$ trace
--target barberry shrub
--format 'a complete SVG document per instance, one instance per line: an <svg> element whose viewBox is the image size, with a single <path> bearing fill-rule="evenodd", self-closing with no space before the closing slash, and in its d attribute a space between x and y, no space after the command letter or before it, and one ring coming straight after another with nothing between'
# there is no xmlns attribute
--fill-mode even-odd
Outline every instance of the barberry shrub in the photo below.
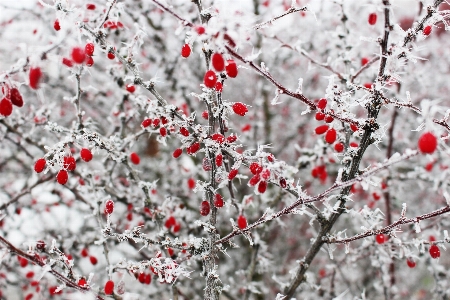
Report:
<svg viewBox="0 0 450 300"><path fill-rule="evenodd" d="M0 134L2 149L0 156L0 247L1 251L0 298L43 299L445 299L450 297L448 253L450 153L448 142L450 127L448 36L450 6L441 0L428 1L350 0L343 1L283 0L103 1L3 1L0 5Z"/></svg>

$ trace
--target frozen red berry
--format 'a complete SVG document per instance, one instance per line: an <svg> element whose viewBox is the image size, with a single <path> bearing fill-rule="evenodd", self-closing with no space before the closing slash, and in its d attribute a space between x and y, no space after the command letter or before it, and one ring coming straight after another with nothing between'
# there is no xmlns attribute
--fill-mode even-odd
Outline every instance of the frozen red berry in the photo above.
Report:
<svg viewBox="0 0 450 300"><path fill-rule="evenodd" d="M406 261L409 268L414 268L416 266L416 262L410 258L408 258L407 261Z"/></svg>
<svg viewBox="0 0 450 300"><path fill-rule="evenodd" d="M88 257L89 255L88 249L87 248L83 248L80 253L82 257Z"/></svg>
<svg viewBox="0 0 450 300"><path fill-rule="evenodd" d="M175 150L174 151L172 155L175 159L176 158L180 157L182 153L182 149L180 148L179 148Z"/></svg>
<svg viewBox="0 0 450 300"><path fill-rule="evenodd" d="M62 59L62 63L66 66L70 68L71 67L73 67L73 63L71 59L65 57Z"/></svg>
<svg viewBox="0 0 450 300"><path fill-rule="evenodd" d="M180 133L181 134L186 137L190 135L189 131L184 127L181 127L179 131Z"/></svg>
<svg viewBox="0 0 450 300"><path fill-rule="evenodd" d="M437 139L435 135L430 132L426 132L421 135L421 136L418 141L418 147L419 149L422 153L431 154L437 149Z"/></svg>
<svg viewBox="0 0 450 300"><path fill-rule="evenodd" d="M193 143L191 146L190 145L187 149L187 153L190 155L195 154L200 148L200 143L198 142Z"/></svg>
<svg viewBox="0 0 450 300"><path fill-rule="evenodd" d="M328 132L326 131L330 128L329 127L328 125L319 125L321 126L316 127L315 132L316 134L320 135L326 132Z"/></svg>
<svg viewBox="0 0 450 300"><path fill-rule="evenodd" d="M80 152L80 157L86 162L88 162L92 160L93 156L92 152L88 149L86 148L82 148Z"/></svg>
<svg viewBox="0 0 450 300"><path fill-rule="evenodd" d="M224 70L225 66L225 62L222 55L219 53L215 53L212 55L211 62L212 60L212 65L216 71L220 72Z"/></svg>
<svg viewBox="0 0 450 300"><path fill-rule="evenodd" d="M115 54L112 52L108 52L107 57L109 57L107 58L111 60L115 59Z"/></svg>
<svg viewBox="0 0 450 300"><path fill-rule="evenodd" d="M237 77L238 73L238 69L236 64L234 60L227 60L227 64L225 68L226 72L229 77L233 78Z"/></svg>
<svg viewBox="0 0 450 300"><path fill-rule="evenodd" d="M365 57L364 56L361 60L361 66L365 66L369 61L369 59Z"/></svg>
<svg viewBox="0 0 450 300"><path fill-rule="evenodd" d="M209 88L214 88L217 81L217 77L214 71L210 70L209 70L205 73L204 78L204 85Z"/></svg>
<svg viewBox="0 0 450 300"><path fill-rule="evenodd" d="M130 160L133 164L138 165L140 162L140 158L138 154L134 152L133 151L130 155Z"/></svg>
<svg viewBox="0 0 450 300"><path fill-rule="evenodd" d="M315 116L315 119L319 121L321 121L325 119L325 114L321 112L317 112Z"/></svg>
<svg viewBox="0 0 450 300"><path fill-rule="evenodd" d="M182 57L186 58L190 56L191 52L191 46L190 48L189 44L185 44L182 46L181 53Z"/></svg>
<svg viewBox="0 0 450 300"><path fill-rule="evenodd" d="M45 249L46 245L45 241L41 240L40 240L36 242L36 249L40 251L43 251Z"/></svg>
<svg viewBox="0 0 450 300"><path fill-rule="evenodd" d="M439 258L440 256L440 250L438 246L434 244L430 246L429 250L430 256L434 259Z"/></svg>
<svg viewBox="0 0 450 300"><path fill-rule="evenodd" d="M72 156L65 156L63 160L63 165L65 170L66 169L68 171L74 171L76 168L76 161L74 157Z"/></svg>
<svg viewBox="0 0 450 300"><path fill-rule="evenodd" d="M216 166L218 167L222 166L223 158L222 154L218 154L215 159Z"/></svg>
<svg viewBox="0 0 450 300"><path fill-rule="evenodd" d="M222 92L223 90L223 86L221 82L216 82L215 89L217 92Z"/></svg>
<svg viewBox="0 0 450 300"><path fill-rule="evenodd" d="M328 115L325 116L325 121L326 123L330 123L333 122L334 118L332 116Z"/></svg>
<svg viewBox="0 0 450 300"><path fill-rule="evenodd" d="M432 28L429 24L428 26L424 27L423 31L423 35L427 36L431 34L432 30Z"/></svg>
<svg viewBox="0 0 450 300"><path fill-rule="evenodd" d="M248 109L246 105L240 102L239 102L232 104L232 108L235 114L242 116L246 116L245 115L248 111Z"/></svg>
<svg viewBox="0 0 450 300"><path fill-rule="evenodd" d="M368 89L372 89L372 83L368 82L366 83L364 83L364 87Z"/></svg>
<svg viewBox="0 0 450 300"><path fill-rule="evenodd" d="M94 256L90 256L89 259L92 265L96 265L98 261L96 257Z"/></svg>
<svg viewBox="0 0 450 300"><path fill-rule="evenodd" d="M93 43L87 43L85 46L85 54L89 56L92 56L94 52L95 48Z"/></svg>
<svg viewBox="0 0 450 300"><path fill-rule="evenodd" d="M86 9L91 10L95 10L96 9L96 5L94 4L89 3L87 4L86 5Z"/></svg>
<svg viewBox="0 0 450 300"><path fill-rule="evenodd" d="M161 127L159 131L161 136L164 137L167 135L167 129L165 127Z"/></svg>
<svg viewBox="0 0 450 300"><path fill-rule="evenodd" d="M105 214L112 214L114 210L114 202L110 199L108 200L107 200L105 204L105 208L104 210Z"/></svg>
<svg viewBox="0 0 450 300"><path fill-rule="evenodd" d="M87 286L87 282L85 278L81 278L80 280L79 278L78 285L78 286L83 287Z"/></svg>
<svg viewBox="0 0 450 300"><path fill-rule="evenodd" d="M29 84L32 89L38 89L39 87L39 85L42 75L41 69L38 67L31 67L29 73Z"/></svg>
<svg viewBox="0 0 450 300"><path fill-rule="evenodd" d="M205 33L205 28L202 26L196 26L195 29L197 33L197 34L201 35Z"/></svg>
<svg viewBox="0 0 450 300"><path fill-rule="evenodd" d="M356 132L358 130L358 126L352 123L350 125L350 129L354 132Z"/></svg>
<svg viewBox="0 0 450 300"><path fill-rule="evenodd" d="M127 84L126 86L126 90L130 93L134 93L136 89L134 85L132 84Z"/></svg>
<svg viewBox="0 0 450 300"><path fill-rule="evenodd" d="M236 169L231 169L228 175L228 179L231 180L235 178L238 173L238 170Z"/></svg>
<svg viewBox="0 0 450 300"><path fill-rule="evenodd" d="M92 57L91 56L87 56L86 59L86 66L88 67L92 67L94 63L94 61Z"/></svg>
<svg viewBox="0 0 450 300"><path fill-rule="evenodd" d="M204 110L201 115L203 119L208 120L209 116L208 111L206 110Z"/></svg>
<svg viewBox="0 0 450 300"><path fill-rule="evenodd" d="M280 183L280 187L285 188L286 188L287 184L286 180L284 179L286 178L280 178L279 183Z"/></svg>
<svg viewBox="0 0 450 300"><path fill-rule="evenodd" d="M258 192L262 194L266 191L267 187L267 181L263 180L264 181L260 181L258 185Z"/></svg>
<svg viewBox="0 0 450 300"><path fill-rule="evenodd" d="M74 47L71 54L72 58L73 61L78 64L82 64L85 60L86 56L84 49L83 49L80 47Z"/></svg>
<svg viewBox="0 0 450 300"><path fill-rule="evenodd" d="M385 243L385 238L384 234L380 234L376 235L376 241L378 244L382 244Z"/></svg>
<svg viewBox="0 0 450 300"><path fill-rule="evenodd" d="M216 195L215 193L215 198L214 205L216 208L220 208L223 207L224 203L224 201L221 195L217 193Z"/></svg>
<svg viewBox="0 0 450 300"><path fill-rule="evenodd" d="M328 130L325 135L325 141L330 144L332 144L336 141L337 135L336 129L332 128Z"/></svg>
<svg viewBox="0 0 450 300"><path fill-rule="evenodd" d="M256 175L257 174L261 173L261 172L263 169L263 167L256 162L255 162L251 163L251 164L249 168L252 174Z"/></svg>
<svg viewBox="0 0 450 300"><path fill-rule="evenodd" d="M219 143L220 144L222 144L225 140L224 136L223 135L219 133L216 133L212 135L211 138L213 140Z"/></svg>
<svg viewBox="0 0 450 300"><path fill-rule="evenodd" d="M194 189L196 185L196 184L195 180L193 178L189 178L187 182L189 190L190 189Z"/></svg>
<svg viewBox="0 0 450 300"><path fill-rule="evenodd" d="M146 119L142 121L141 126L145 128L151 125L152 124L152 120L150 119Z"/></svg>
<svg viewBox="0 0 450 300"><path fill-rule="evenodd" d="M200 214L203 216L207 216L210 212L210 205L208 201L202 201L200 208Z"/></svg>
<svg viewBox="0 0 450 300"><path fill-rule="evenodd" d="M238 227L242 230L243 229L247 227L247 220L245 216L241 215L240 214L237 220Z"/></svg>
<svg viewBox="0 0 450 300"><path fill-rule="evenodd" d="M370 15L369 13L368 19L368 23L371 25L375 25L377 21L377 14L375 13L371 13Z"/></svg>
<svg viewBox="0 0 450 300"><path fill-rule="evenodd" d="M17 106L18 107L22 107L23 105L23 99L18 89L16 88L12 88L10 91L10 99L13 105Z"/></svg>
<svg viewBox="0 0 450 300"><path fill-rule="evenodd" d="M153 125L154 127L158 127L160 122L160 120L158 119L154 119L153 121Z"/></svg>
<svg viewBox="0 0 450 300"><path fill-rule="evenodd" d="M232 143L236 141L237 140L237 136L235 135L231 135L227 137L226 140L228 143Z"/></svg>
<svg viewBox="0 0 450 300"><path fill-rule="evenodd" d="M104 292L106 295L110 295L113 294L114 288L114 282L110 280L106 282L104 288Z"/></svg>
<svg viewBox="0 0 450 300"><path fill-rule="evenodd" d="M6 117L7 116L11 115L13 110L13 105L10 99L4 98L0 101L0 114Z"/></svg>
<svg viewBox="0 0 450 300"><path fill-rule="evenodd" d="M326 108L327 104L327 100L324 98L320 99L317 103L317 107L322 110Z"/></svg>
<svg viewBox="0 0 450 300"><path fill-rule="evenodd" d="M60 170L57 174L56 178L58 183L62 185L65 185L67 183L68 179L68 172L65 170Z"/></svg>
<svg viewBox="0 0 450 300"><path fill-rule="evenodd" d="M343 152L344 148L344 144L340 142L339 142L335 144L334 147L335 151L341 153L339 152Z"/></svg>
<svg viewBox="0 0 450 300"><path fill-rule="evenodd" d="M58 19L54 21L53 28L57 31L59 31L61 29L60 24Z"/></svg>

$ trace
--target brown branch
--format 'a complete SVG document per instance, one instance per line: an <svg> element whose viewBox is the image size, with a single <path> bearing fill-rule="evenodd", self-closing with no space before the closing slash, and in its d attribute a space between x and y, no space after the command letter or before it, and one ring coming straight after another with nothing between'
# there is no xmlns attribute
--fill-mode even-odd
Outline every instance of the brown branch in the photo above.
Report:
<svg viewBox="0 0 450 300"><path fill-rule="evenodd" d="M291 7L283 13L275 17L268 21L261 23L258 24L252 27L252 29L257 30L262 28L266 26L266 25L270 25L275 21L283 17L292 13L303 11L303 12L308 10L306 6L302 8L299 8Z"/></svg>

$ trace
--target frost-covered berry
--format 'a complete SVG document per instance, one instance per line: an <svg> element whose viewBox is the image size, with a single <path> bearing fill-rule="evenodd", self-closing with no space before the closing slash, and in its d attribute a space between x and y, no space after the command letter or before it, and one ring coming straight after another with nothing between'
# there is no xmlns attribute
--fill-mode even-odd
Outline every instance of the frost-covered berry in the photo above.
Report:
<svg viewBox="0 0 450 300"><path fill-rule="evenodd" d="M93 156L92 152L88 149L86 148L82 148L80 152L80 157L86 162L88 162L92 160Z"/></svg>
<svg viewBox="0 0 450 300"><path fill-rule="evenodd" d="M365 66L369 61L369 59L365 57L364 56L361 60L361 66Z"/></svg>
<svg viewBox="0 0 450 300"><path fill-rule="evenodd" d="M336 141L337 135L337 133L335 129L333 127L326 132L325 139L325 141L330 144L332 144Z"/></svg>
<svg viewBox="0 0 450 300"><path fill-rule="evenodd" d="M89 3L87 4L86 5L86 9L91 10L95 10L96 9L96 5L94 4Z"/></svg>
<svg viewBox="0 0 450 300"><path fill-rule="evenodd" d="M315 116L315 118L317 121L321 121L325 119L325 114L321 112L317 112Z"/></svg>
<svg viewBox="0 0 450 300"><path fill-rule="evenodd" d="M214 71L210 70L209 70L205 73L204 78L204 85L209 88L214 88L217 81L217 77Z"/></svg>
<svg viewBox="0 0 450 300"><path fill-rule="evenodd" d="M29 73L29 84L32 89L38 89L39 87L39 85L42 75L41 69L38 67L31 67Z"/></svg>
<svg viewBox="0 0 450 300"><path fill-rule="evenodd" d="M263 180L264 181L260 181L258 185L258 192L262 194L266 191L267 187L267 181Z"/></svg>
<svg viewBox="0 0 450 300"><path fill-rule="evenodd" d="M191 46L190 48L189 44L185 44L182 46L181 53L182 57L186 58L190 56L191 52Z"/></svg>
<svg viewBox="0 0 450 300"><path fill-rule="evenodd" d="M377 21L377 14L375 13L371 13L370 15L369 13L368 19L368 23L371 25L375 25Z"/></svg>
<svg viewBox="0 0 450 300"><path fill-rule="evenodd" d="M151 125L152 123L152 119L146 119L142 121L141 126L145 128Z"/></svg>
<svg viewBox="0 0 450 300"><path fill-rule="evenodd" d="M210 212L210 205L208 201L202 201L200 208L200 214L203 216L207 216Z"/></svg>
<svg viewBox="0 0 450 300"><path fill-rule="evenodd" d="M179 131L180 133L181 134L186 137L190 135L189 131L184 127L181 127Z"/></svg>
<svg viewBox="0 0 450 300"><path fill-rule="evenodd" d="M245 216L241 215L240 214L237 220L238 227L242 230L243 229L247 227L247 220Z"/></svg>
<svg viewBox="0 0 450 300"><path fill-rule="evenodd" d="M57 174L56 178L58 183L62 185L65 185L67 183L68 179L68 172L65 170L60 170Z"/></svg>
<svg viewBox="0 0 450 300"><path fill-rule="evenodd" d="M240 102L239 102L232 104L232 108L235 114L242 116L246 116L245 115L248 111L248 109L246 105Z"/></svg>
<svg viewBox="0 0 450 300"><path fill-rule="evenodd" d="M439 258L440 256L440 250L438 246L434 244L430 246L429 250L430 256L434 259Z"/></svg>
<svg viewBox="0 0 450 300"><path fill-rule="evenodd" d="M233 78L237 77L238 73L238 69L236 64L234 60L227 60L227 64L225 68L226 72L229 77Z"/></svg>
<svg viewBox="0 0 450 300"><path fill-rule="evenodd" d="M187 153L190 155L195 154L200 148L200 143L198 142L196 142L191 145L191 146L187 148Z"/></svg>
<svg viewBox="0 0 450 300"><path fill-rule="evenodd" d="M106 295L110 295L113 294L114 288L114 282L111 280L110 280L106 282L104 287L104 291Z"/></svg>
<svg viewBox="0 0 450 300"><path fill-rule="evenodd" d="M423 31L423 35L427 36L431 34L432 30L432 28L429 24L428 26L424 27Z"/></svg>
<svg viewBox="0 0 450 300"><path fill-rule="evenodd" d="M215 159L216 166L218 167L222 166L223 158L222 154L218 154Z"/></svg>
<svg viewBox="0 0 450 300"><path fill-rule="evenodd" d="M427 132L422 134L418 141L418 147L419 149L422 153L431 154L437 149L437 140L436 136L432 133L431 132Z"/></svg>
<svg viewBox="0 0 450 300"><path fill-rule="evenodd" d="M328 115L326 115L325 120L326 123L329 123L333 122L334 118L332 116Z"/></svg>
<svg viewBox="0 0 450 300"><path fill-rule="evenodd" d="M73 61L78 64L82 64L85 60L86 56L84 49L83 49L80 47L74 47L71 54L72 58Z"/></svg>
<svg viewBox="0 0 450 300"><path fill-rule="evenodd" d="M112 214L114 210L114 202L110 199L108 200L107 200L105 204L105 208L104 210L105 214Z"/></svg>
<svg viewBox="0 0 450 300"><path fill-rule="evenodd" d="M204 110L201 115L203 119L208 120L209 118L209 114L207 110Z"/></svg>
<svg viewBox="0 0 450 300"><path fill-rule="evenodd" d="M96 257L94 256L90 256L89 259L92 265L96 265L98 261Z"/></svg>
<svg viewBox="0 0 450 300"><path fill-rule="evenodd" d="M261 173L263 169L263 167L256 162L255 162L251 163L251 164L249 168L252 174L256 175L257 174Z"/></svg>
<svg viewBox="0 0 450 300"><path fill-rule="evenodd" d="M238 173L238 170L236 169L231 169L228 175L228 179L231 180L235 178Z"/></svg>
<svg viewBox="0 0 450 300"><path fill-rule="evenodd" d="M197 34L201 35L205 33L205 28L202 26L196 26L195 29L197 33Z"/></svg>
<svg viewBox="0 0 450 300"><path fill-rule="evenodd" d="M66 169L68 171L74 171L76 168L76 161L74 157L72 156L65 156L63 159L63 163L64 169Z"/></svg>
<svg viewBox="0 0 450 300"><path fill-rule="evenodd" d="M179 148L175 150L174 151L172 155L175 159L176 158L180 157L182 153L182 149L180 148Z"/></svg>
<svg viewBox="0 0 450 300"><path fill-rule="evenodd" d="M59 20L58 19L54 21L53 28L56 30L54 31L59 31L61 29Z"/></svg>
<svg viewBox="0 0 450 300"><path fill-rule="evenodd" d="M376 235L376 241L378 244L382 244L385 243L385 238L384 234L380 234Z"/></svg>
<svg viewBox="0 0 450 300"><path fill-rule="evenodd" d="M409 268L414 268L416 266L416 262L410 258L408 258L407 261L406 261Z"/></svg>
<svg viewBox="0 0 450 300"><path fill-rule="evenodd" d="M221 82L216 82L215 89L217 92L222 92L223 90L223 86Z"/></svg>
<svg viewBox="0 0 450 300"><path fill-rule="evenodd" d="M140 162L140 158L138 154L134 152L133 151L130 155L130 160L133 164L138 165Z"/></svg>
<svg viewBox="0 0 450 300"><path fill-rule="evenodd" d="M215 193L215 198L214 205L216 208L220 208L223 207L224 203L224 201L221 195L217 193L216 195Z"/></svg>
<svg viewBox="0 0 450 300"><path fill-rule="evenodd" d="M88 67L92 67L94 63L94 61L92 57L91 56L87 56L86 59L86 66Z"/></svg>
<svg viewBox="0 0 450 300"><path fill-rule="evenodd" d="M136 89L134 85L132 84L127 84L126 86L126 90L130 93L134 93Z"/></svg>
<svg viewBox="0 0 450 300"><path fill-rule="evenodd" d="M159 131L161 136L164 137L167 135L167 129L165 127L161 127Z"/></svg>
<svg viewBox="0 0 450 300"><path fill-rule="evenodd" d="M85 46L85 51L86 55L91 56L93 55L95 48L93 43L87 43Z"/></svg>
<svg viewBox="0 0 450 300"><path fill-rule="evenodd" d="M13 105L10 99L4 98L0 101L0 114L6 117L7 116L11 115L13 110Z"/></svg>
<svg viewBox="0 0 450 300"><path fill-rule="evenodd" d="M235 135L231 135L227 137L226 140L228 143L232 143L236 141L237 140L237 136Z"/></svg>
<svg viewBox="0 0 450 300"><path fill-rule="evenodd" d="M317 106L318 108L323 110L324 109L326 108L327 104L327 100L324 98L323 98L319 100L317 104Z"/></svg>
<svg viewBox="0 0 450 300"><path fill-rule="evenodd" d="M280 187L285 188L286 188L287 184L286 180L284 179L286 178L280 178L279 183L280 183Z"/></svg>
<svg viewBox="0 0 450 300"><path fill-rule="evenodd" d="M224 70L225 68L225 62L222 55L219 53L215 53L212 55L211 62L212 60L212 65L216 71L220 72Z"/></svg>
<svg viewBox="0 0 450 300"><path fill-rule="evenodd" d="M107 58L111 60L115 59L115 54L112 52L108 52L107 57L109 57Z"/></svg>
<svg viewBox="0 0 450 300"><path fill-rule="evenodd" d="M22 96L17 88L12 88L10 91L10 99L13 105L14 105L18 107L22 107L23 105L23 100Z"/></svg>
<svg viewBox="0 0 450 300"><path fill-rule="evenodd" d="M335 151L340 153L341 152L344 150L344 144L340 142L339 142L335 144L334 147Z"/></svg>
<svg viewBox="0 0 450 300"><path fill-rule="evenodd" d="M196 184L195 180L193 178L189 178L187 182L189 190L190 189L194 189L196 185Z"/></svg>
<svg viewBox="0 0 450 300"><path fill-rule="evenodd" d="M320 135L326 132L328 132L326 131L330 128L329 127L328 125L319 125L321 126L316 127L315 132L316 134Z"/></svg>

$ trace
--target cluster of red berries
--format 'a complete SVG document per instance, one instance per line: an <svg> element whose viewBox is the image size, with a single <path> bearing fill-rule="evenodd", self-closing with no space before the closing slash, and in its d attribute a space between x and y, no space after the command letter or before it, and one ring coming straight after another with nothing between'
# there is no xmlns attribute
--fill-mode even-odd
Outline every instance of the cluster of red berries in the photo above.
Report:
<svg viewBox="0 0 450 300"><path fill-rule="evenodd" d="M167 128L164 126L162 125L166 125L169 122L166 117L162 116L161 119L161 120L156 118L152 122L152 119L146 119L142 121L141 126L144 128L146 128L150 126L151 125L156 128L157 127L161 124L161 127L159 128L159 132L162 137L163 137L167 136L168 132ZM175 130L173 126L171 128L170 126L170 131L172 131L173 132ZM189 136L189 132L187 130L187 132Z"/></svg>
<svg viewBox="0 0 450 300"><path fill-rule="evenodd" d="M175 218L176 217L171 216L166 220L165 225L165 226L168 230L172 230L174 234L175 233L178 233L181 228L181 224L179 224Z"/></svg>
<svg viewBox="0 0 450 300"><path fill-rule="evenodd" d="M13 87L14 88L9 88L8 86L4 86L3 88L2 86L2 91L5 96L0 101L0 115L7 117L8 116L12 114L13 109L13 105L17 106L18 107L22 107L23 105L23 100L22 96L17 88Z"/></svg>
<svg viewBox="0 0 450 300"><path fill-rule="evenodd" d="M92 265L96 265L98 263L98 259L95 256L89 255L88 249L87 248L83 248L80 253L81 256L84 257L89 257L89 259Z"/></svg>
<svg viewBox="0 0 450 300"><path fill-rule="evenodd" d="M104 29L105 28L113 30L114 29L122 28L124 27L122 23L119 21L120 22L116 22L109 20L107 21L103 24Z"/></svg>
<svg viewBox="0 0 450 300"><path fill-rule="evenodd" d="M95 48L93 43L87 43L84 49L80 47L74 47L72 50L71 55L71 59L65 57L62 59L62 63L68 67L73 67L73 63L80 64L84 64L82 63L86 62L86 66L90 67L93 66L94 62L93 58L92 58L94 51Z"/></svg>

